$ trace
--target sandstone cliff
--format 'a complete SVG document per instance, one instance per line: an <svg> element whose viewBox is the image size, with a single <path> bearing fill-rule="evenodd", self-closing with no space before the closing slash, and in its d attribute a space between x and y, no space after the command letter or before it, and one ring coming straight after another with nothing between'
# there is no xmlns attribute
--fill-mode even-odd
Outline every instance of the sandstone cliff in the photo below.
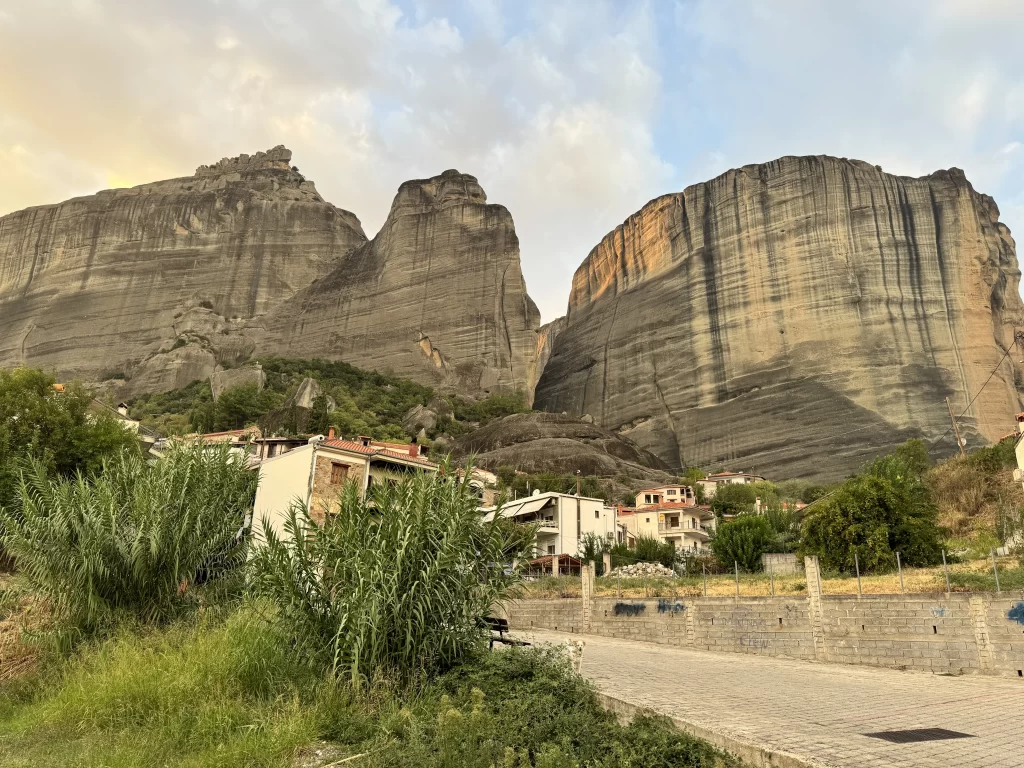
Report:
<svg viewBox="0 0 1024 768"><path fill-rule="evenodd" d="M866 459L913 435L937 439L949 425L945 396L959 413L996 371L963 420L969 445L995 440L1012 430L1020 401L1015 384L1017 354L1004 356L1024 311L1017 291L1020 277L1013 242L991 198L976 192L958 168L917 179L896 177L866 163L828 157L786 157L770 163L733 170L709 182L652 201L605 237L575 273L567 317L537 390L537 407L594 416L599 424L627 435L675 467L694 465L749 470L775 477L837 477L857 468Z"/></svg>
<svg viewBox="0 0 1024 768"><path fill-rule="evenodd" d="M54 205L31 208L0 218L0 365L7 366L22 362L90 380L130 376L123 393L170 389L207 376L220 364L240 362L251 354L254 344L237 333L244 322L328 272L339 258L367 241L356 216L321 200L313 184L290 167L291 151L279 147L253 156L244 155L199 168L195 175L126 189L109 190Z"/></svg>
<svg viewBox="0 0 1024 768"><path fill-rule="evenodd" d="M373 240L344 257L331 272L249 325L249 332L260 351L296 357L319 357L341 360L365 368L387 368L394 374L430 384L471 393L486 393L498 389L522 389L532 401L539 312L527 293L520 266L518 241L511 216L504 206L487 204L485 193L474 177L450 170L436 177L402 183L383 227Z"/></svg>

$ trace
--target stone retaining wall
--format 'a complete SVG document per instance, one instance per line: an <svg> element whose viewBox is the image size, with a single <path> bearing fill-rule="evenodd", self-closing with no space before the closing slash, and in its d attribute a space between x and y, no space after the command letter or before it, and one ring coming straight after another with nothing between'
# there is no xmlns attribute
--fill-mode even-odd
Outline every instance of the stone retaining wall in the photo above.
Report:
<svg viewBox="0 0 1024 768"><path fill-rule="evenodd" d="M869 596L832 596L816 594L813 587L807 597L686 598L636 599L593 598L586 603L581 599L522 600L507 605L505 613L513 630L544 628L724 652L749 653L798 659L929 671L948 674L979 673L1024 677L1024 593L1016 597L988 594ZM808 573L813 576L817 563L806 563Z"/></svg>

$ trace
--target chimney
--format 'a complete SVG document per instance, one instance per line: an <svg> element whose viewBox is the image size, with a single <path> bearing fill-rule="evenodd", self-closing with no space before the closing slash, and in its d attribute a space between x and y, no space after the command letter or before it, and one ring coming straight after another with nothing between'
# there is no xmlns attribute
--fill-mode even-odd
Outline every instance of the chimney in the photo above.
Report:
<svg viewBox="0 0 1024 768"><path fill-rule="evenodd" d="M372 442L372 438L368 436L359 435L357 439L358 442L365 447L370 447Z"/></svg>
<svg viewBox="0 0 1024 768"><path fill-rule="evenodd" d="M116 410L122 416L127 418L129 411L127 404L122 402L123 403L119 403Z"/></svg>
<svg viewBox="0 0 1024 768"><path fill-rule="evenodd" d="M1020 433L1024 433L1024 412L1016 414L1016 418L1018 425L1018 430Z"/></svg>
<svg viewBox="0 0 1024 768"><path fill-rule="evenodd" d="M330 426L328 432L328 439L334 439L335 437L335 428L334 426Z"/></svg>
<svg viewBox="0 0 1024 768"><path fill-rule="evenodd" d="M409 455L412 457L419 457L419 446L416 444L409 444Z"/></svg>

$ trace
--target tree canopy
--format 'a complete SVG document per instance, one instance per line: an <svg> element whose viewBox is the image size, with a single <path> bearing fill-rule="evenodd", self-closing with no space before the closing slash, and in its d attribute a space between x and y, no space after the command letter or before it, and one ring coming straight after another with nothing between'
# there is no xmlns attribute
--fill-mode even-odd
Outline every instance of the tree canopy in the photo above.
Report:
<svg viewBox="0 0 1024 768"><path fill-rule="evenodd" d="M100 470L104 459L124 450L139 451L136 435L124 429L118 419L101 411L91 411L92 395L78 383L67 384L61 392L54 389L54 377L35 369L20 367L13 370L0 370L0 506L9 506L16 492L21 472L30 459L38 462L45 471L54 476L70 476L76 472L91 473Z"/></svg>
<svg viewBox="0 0 1024 768"><path fill-rule="evenodd" d="M921 440L910 440L891 454L876 458L860 473L849 478L832 494L809 508L804 519L802 531L802 547L805 554L817 554L823 567L844 572L853 572L855 553L862 571L887 570L896 567L896 552L900 553L903 563L912 566L933 565L940 561L942 529L938 526L938 511L924 477L930 463L925 445Z"/></svg>

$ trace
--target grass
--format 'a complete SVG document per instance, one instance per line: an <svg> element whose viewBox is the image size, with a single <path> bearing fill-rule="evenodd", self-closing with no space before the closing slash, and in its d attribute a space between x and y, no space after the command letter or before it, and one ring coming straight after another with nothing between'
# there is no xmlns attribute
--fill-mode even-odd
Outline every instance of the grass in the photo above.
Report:
<svg viewBox="0 0 1024 768"><path fill-rule="evenodd" d="M624 727L600 707L589 684L571 672L558 650L516 649L490 653L483 650L470 661L412 689L381 680L362 694L340 683L329 683L294 665L252 609L243 606L222 623L210 617L146 632L123 631L82 648L75 656L35 675L31 686L0 686L0 766L103 766L111 768L166 766L287 766L311 744L331 742L331 756L312 765L360 754L352 766L436 766L442 768L608 767L672 766L707 768L739 765L710 746L673 730L667 720L643 717Z"/></svg>
<svg viewBox="0 0 1024 768"><path fill-rule="evenodd" d="M704 581L702 577L658 578L617 578L612 576L595 578L595 596L600 597L699 597L704 595ZM949 566L951 590L955 592L996 591L991 560L980 559L964 563L953 563ZM546 576L525 585L523 597L545 599L582 597L581 578L568 576L552 577ZM907 568L903 570L904 593L945 592L945 577L941 566L936 568ZM861 576L862 594L899 594L901 590L898 572ZM1024 589L1024 569L1015 557L998 558L1000 587L1004 591ZM771 577L764 573L746 574L740 573L740 596L771 596ZM852 576L822 574L822 592L831 595L857 595L857 578ZM734 574L716 574L707 576L707 597L735 597L736 581ZM776 576L774 580L775 596L806 594L806 579L802 573L796 575Z"/></svg>

